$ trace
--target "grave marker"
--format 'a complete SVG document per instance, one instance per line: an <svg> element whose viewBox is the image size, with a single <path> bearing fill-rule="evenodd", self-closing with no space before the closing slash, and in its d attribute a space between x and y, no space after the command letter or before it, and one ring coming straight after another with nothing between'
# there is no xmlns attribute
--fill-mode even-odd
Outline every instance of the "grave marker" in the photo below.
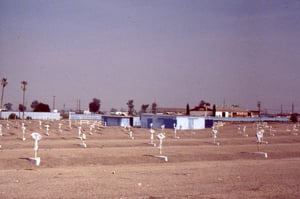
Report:
<svg viewBox="0 0 300 199"><path fill-rule="evenodd" d="M72 129L72 122L70 118L69 121L69 129Z"/></svg>
<svg viewBox="0 0 300 199"><path fill-rule="evenodd" d="M7 130L11 129L10 128L8 120L7 121L6 126Z"/></svg>
<svg viewBox="0 0 300 199"><path fill-rule="evenodd" d="M78 128L78 138L81 139L82 139L81 135L81 131L82 127L80 125Z"/></svg>
<svg viewBox="0 0 300 199"><path fill-rule="evenodd" d="M237 128L239 134L241 134L242 133L241 128L241 126L239 124Z"/></svg>
<svg viewBox="0 0 300 199"><path fill-rule="evenodd" d="M219 146L220 143L218 142L216 142L217 134L218 134L218 130L214 128L214 125L212 128L211 134L212 132L213 144L215 144Z"/></svg>
<svg viewBox="0 0 300 199"><path fill-rule="evenodd" d="M86 137L85 133L82 133L82 138L81 136L82 143L80 145L81 147L86 148L87 146L85 142L86 141Z"/></svg>
<svg viewBox="0 0 300 199"><path fill-rule="evenodd" d="M246 126L244 126L243 129L243 136L248 137L248 134L246 134Z"/></svg>
<svg viewBox="0 0 300 199"><path fill-rule="evenodd" d="M277 131L272 128L272 126L269 126L269 130L270 136L274 136L276 135L272 132Z"/></svg>
<svg viewBox="0 0 300 199"><path fill-rule="evenodd" d="M133 133L130 126L128 128L129 133L129 137L132 139L134 139L133 134Z"/></svg>
<svg viewBox="0 0 300 199"><path fill-rule="evenodd" d="M294 123L292 130L292 134L294 135L298 135L298 133L296 133L300 130L297 129L297 125L295 124Z"/></svg>
<svg viewBox="0 0 300 199"><path fill-rule="evenodd" d="M25 136L25 132L26 128L23 122L21 127L22 131L22 141L25 141L26 140Z"/></svg>
<svg viewBox="0 0 300 199"><path fill-rule="evenodd" d="M177 133L176 124L175 123L173 124L174 130L174 137L175 139L179 139L179 136L178 138Z"/></svg>
<svg viewBox="0 0 300 199"><path fill-rule="evenodd" d="M169 161L168 160L167 156L163 156L161 155L162 153L162 147L163 139L165 139L165 135L163 133L159 133L156 137L158 138L160 142L159 143L159 147L158 145L160 155L159 156L154 156L156 157L164 159L165 161Z"/></svg>
<svg viewBox="0 0 300 199"><path fill-rule="evenodd" d="M49 129L50 125L46 124L48 125L45 125L46 131L46 135L49 136Z"/></svg>
<svg viewBox="0 0 300 199"><path fill-rule="evenodd" d="M150 123L150 143L149 144L154 146L155 148L156 144L153 142L155 130L151 127L153 127L153 123Z"/></svg>
<svg viewBox="0 0 300 199"><path fill-rule="evenodd" d="M2 129L2 124L0 124L0 136L3 136Z"/></svg>
<svg viewBox="0 0 300 199"><path fill-rule="evenodd" d="M43 121L39 120L39 125L40 131L42 128L42 122Z"/></svg>
<svg viewBox="0 0 300 199"><path fill-rule="evenodd" d="M89 131L90 129L89 134L92 135L93 135L93 129L95 128L95 124L91 124L93 125L90 125Z"/></svg>
<svg viewBox="0 0 300 199"><path fill-rule="evenodd" d="M4 135L2 133L2 124L0 124L0 136ZM1 144L0 147L1 148L2 148Z"/></svg>
<svg viewBox="0 0 300 199"><path fill-rule="evenodd" d="M30 158L30 160L32 160L38 167L40 163L40 157L37 157L38 145L38 141L41 140L42 136L38 133L37 132L33 132L31 135L34 140L35 140L34 147L34 158Z"/></svg>
<svg viewBox="0 0 300 199"><path fill-rule="evenodd" d="M61 134L62 130L62 123L59 123L58 126L59 131Z"/></svg>
<svg viewBox="0 0 300 199"><path fill-rule="evenodd" d="M165 128L165 125L163 125L165 124L161 125L161 133L165 135L165 130L164 132Z"/></svg>
<svg viewBox="0 0 300 199"><path fill-rule="evenodd" d="M264 131L265 130L262 129L258 130L256 134L257 142L257 150L256 154L264 156L266 159L268 156L266 152L262 152L260 151L260 147L262 143L268 144L268 142L264 141L263 142L263 137Z"/></svg>

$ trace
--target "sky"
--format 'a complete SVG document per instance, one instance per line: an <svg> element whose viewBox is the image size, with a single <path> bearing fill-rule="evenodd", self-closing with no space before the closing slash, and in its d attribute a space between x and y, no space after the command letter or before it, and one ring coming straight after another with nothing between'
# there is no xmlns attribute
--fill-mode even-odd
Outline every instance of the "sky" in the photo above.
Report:
<svg viewBox="0 0 300 199"><path fill-rule="evenodd" d="M293 104L295 112L300 112L300 0L147 0L0 0L0 78L7 78L8 85L5 87L3 104L10 102L15 110L22 101L21 81L28 81L25 97L26 110L31 110L30 106L33 100L48 104L52 109L55 95L55 109L76 109L78 99L82 109L87 109L93 98L101 99L101 111L108 111L112 108L127 109L127 100L134 99L135 110L139 111L142 104L151 104L155 101L159 107L172 107L185 108L188 103L190 107L197 106L202 99L218 106L230 106L234 104L246 109L257 109L257 102L261 101L261 109L270 112L279 112L282 105L284 111L290 112Z"/></svg>

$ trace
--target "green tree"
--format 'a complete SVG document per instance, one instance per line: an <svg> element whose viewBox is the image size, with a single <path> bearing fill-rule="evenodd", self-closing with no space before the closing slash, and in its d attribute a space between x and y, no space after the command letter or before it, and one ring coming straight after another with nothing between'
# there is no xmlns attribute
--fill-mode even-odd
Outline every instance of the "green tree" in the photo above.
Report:
<svg viewBox="0 0 300 199"><path fill-rule="evenodd" d="M5 109L9 111L13 110L12 109L13 104L11 103L8 103L4 104Z"/></svg>
<svg viewBox="0 0 300 199"><path fill-rule="evenodd" d="M134 113L134 103L133 105L134 101L135 100L130 99L132 100L128 100L127 104L128 108L128 115L132 116Z"/></svg>
<svg viewBox="0 0 300 199"><path fill-rule="evenodd" d="M34 111L35 110L39 103L37 100L34 100L31 105L31 107Z"/></svg>
<svg viewBox="0 0 300 199"><path fill-rule="evenodd" d="M152 113L155 114L157 113L157 104L158 103L154 102L152 104L151 110L152 108Z"/></svg>
<svg viewBox="0 0 300 199"><path fill-rule="evenodd" d="M89 104L89 111L93 113L95 113L99 111L100 110L100 106L101 102L99 99L95 98L92 99L94 100L90 103Z"/></svg>
<svg viewBox="0 0 300 199"><path fill-rule="evenodd" d="M217 116L216 115L216 105L214 103L213 108L213 117Z"/></svg>
<svg viewBox="0 0 300 199"><path fill-rule="evenodd" d="M149 108L149 104L142 104L141 107L141 113L146 113L147 111L148 106Z"/></svg>
<svg viewBox="0 0 300 199"><path fill-rule="evenodd" d="M186 115L190 115L190 108L188 103L186 106Z"/></svg>

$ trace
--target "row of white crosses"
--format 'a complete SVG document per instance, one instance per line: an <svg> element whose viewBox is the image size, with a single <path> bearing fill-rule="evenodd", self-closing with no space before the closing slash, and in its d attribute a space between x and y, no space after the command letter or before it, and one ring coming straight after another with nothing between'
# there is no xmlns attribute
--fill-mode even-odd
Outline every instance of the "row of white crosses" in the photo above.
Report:
<svg viewBox="0 0 300 199"><path fill-rule="evenodd" d="M82 142L80 144L81 147L85 148L87 147L86 140L86 134L82 131L84 131L82 127L78 125L78 137ZM96 127L96 126L100 126L102 124L96 121L93 123L89 125L90 124L88 123L90 123L89 120L80 120L79 123L80 125L82 124L86 124L90 126L89 127L89 134L92 135L93 135L93 129L97 128ZM71 120L69 120L69 127L72 128L71 125ZM132 131L131 132L132 134Z"/></svg>

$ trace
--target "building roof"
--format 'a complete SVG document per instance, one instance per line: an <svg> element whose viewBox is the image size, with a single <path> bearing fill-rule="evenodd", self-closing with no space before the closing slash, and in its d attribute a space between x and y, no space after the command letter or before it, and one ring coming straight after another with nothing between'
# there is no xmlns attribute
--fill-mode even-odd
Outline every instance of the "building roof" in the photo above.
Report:
<svg viewBox="0 0 300 199"><path fill-rule="evenodd" d="M186 108L177 108L163 107L159 107L156 109L157 113L184 113L186 112Z"/></svg>
<svg viewBox="0 0 300 199"><path fill-rule="evenodd" d="M249 112L248 110L240 108L241 107L216 107L216 111L219 112Z"/></svg>

